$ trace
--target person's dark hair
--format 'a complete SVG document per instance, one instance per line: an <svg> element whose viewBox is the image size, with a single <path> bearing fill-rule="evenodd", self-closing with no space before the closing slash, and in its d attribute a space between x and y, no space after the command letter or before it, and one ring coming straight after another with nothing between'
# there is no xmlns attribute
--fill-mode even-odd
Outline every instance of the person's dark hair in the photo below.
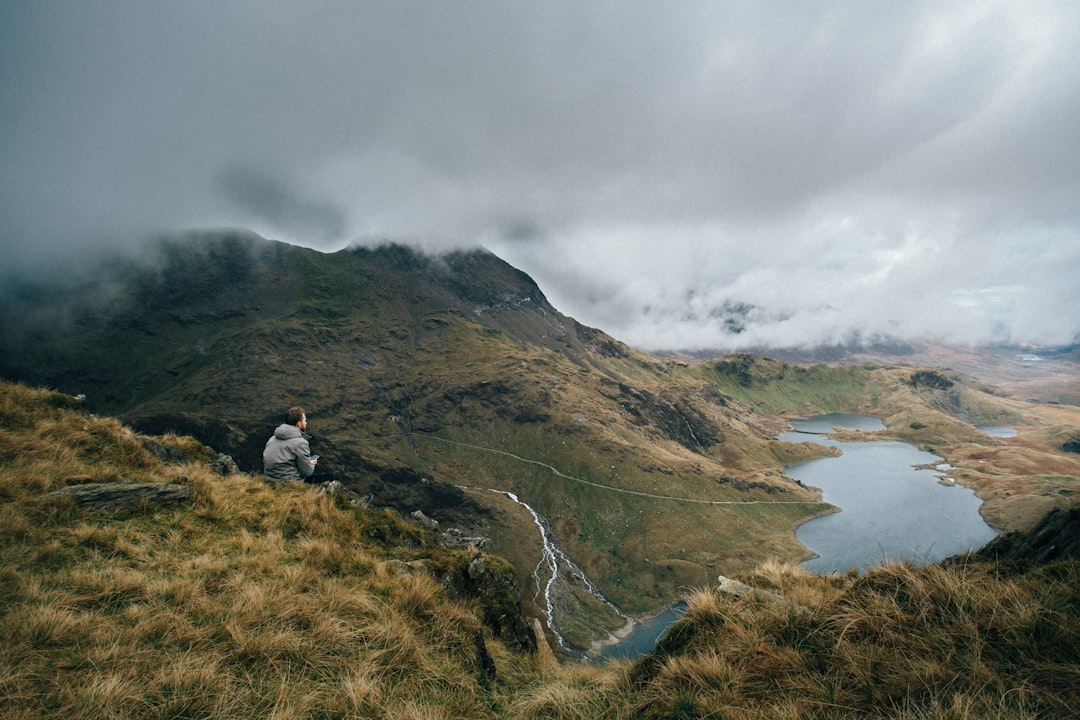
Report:
<svg viewBox="0 0 1080 720"><path fill-rule="evenodd" d="M307 414L302 407L294 406L288 410L286 420L287 424L294 425L300 422L302 418Z"/></svg>

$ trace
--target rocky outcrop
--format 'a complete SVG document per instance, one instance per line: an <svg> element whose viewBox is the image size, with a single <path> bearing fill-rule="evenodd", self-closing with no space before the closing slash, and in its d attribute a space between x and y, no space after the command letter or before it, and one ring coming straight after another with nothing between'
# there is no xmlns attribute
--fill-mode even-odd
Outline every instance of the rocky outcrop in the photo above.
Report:
<svg viewBox="0 0 1080 720"><path fill-rule="evenodd" d="M954 382L939 372L932 370L920 370L913 373L909 379L909 383L912 387L917 389L921 387L937 390L946 390L954 386Z"/></svg>
<svg viewBox="0 0 1080 720"><path fill-rule="evenodd" d="M522 617L515 574L512 566L499 558L483 554L477 554L463 567L457 567L437 576L448 597L452 599L475 598L479 600L482 608L484 622L499 637L503 639L513 648L519 651L535 652L538 646L532 630Z"/></svg>
<svg viewBox="0 0 1080 720"><path fill-rule="evenodd" d="M674 441L693 451L703 450L719 442L721 434L720 429L691 404L678 398L671 399L651 390L633 387L620 382L614 384L619 390L613 396L635 425L652 427L665 437Z"/></svg>
<svg viewBox="0 0 1080 720"><path fill-rule="evenodd" d="M193 492L189 486L172 483L83 483L69 486L57 491L50 493L50 497L68 497L80 506L95 510L135 510L148 506L162 506L186 500L192 496Z"/></svg>
<svg viewBox="0 0 1080 720"><path fill-rule="evenodd" d="M718 579L717 591L722 594L741 599L750 596L758 597L774 604L783 606L799 613L808 614L812 612L807 608L797 604L785 597L776 593L760 590L744 583L721 575Z"/></svg>

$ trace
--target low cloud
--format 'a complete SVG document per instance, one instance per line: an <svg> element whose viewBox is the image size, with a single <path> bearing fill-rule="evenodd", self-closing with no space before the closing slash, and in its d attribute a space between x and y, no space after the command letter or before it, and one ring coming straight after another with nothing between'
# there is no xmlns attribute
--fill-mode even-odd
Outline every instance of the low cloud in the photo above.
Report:
<svg viewBox="0 0 1080 720"><path fill-rule="evenodd" d="M346 227L346 215L343 210L332 203L314 198L302 198L283 181L250 168L232 167L224 170L220 177L220 185L223 198L232 203L240 213L250 215L254 223L266 225L294 236L308 238L311 242L322 243L340 240L344 235Z"/></svg>
<svg viewBox="0 0 1080 720"><path fill-rule="evenodd" d="M121 0L109 3L9 3L0 10L0 245L8 267L30 272L170 230L241 225L269 237L327 250L370 239L415 242L432 249L482 244L533 276L560 310L640 347L667 349L803 345L890 336L989 342L1070 343L1080 334L1080 136L1073 125L1080 114L1080 8L1055 2L865 3L598 3L271 3L255 8L240 2L152 4Z"/></svg>

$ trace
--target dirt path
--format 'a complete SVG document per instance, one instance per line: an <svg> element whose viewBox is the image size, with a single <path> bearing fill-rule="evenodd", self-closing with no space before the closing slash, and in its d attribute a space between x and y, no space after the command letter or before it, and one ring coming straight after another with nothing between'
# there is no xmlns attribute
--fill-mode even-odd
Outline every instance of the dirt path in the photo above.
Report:
<svg viewBox="0 0 1080 720"><path fill-rule="evenodd" d="M726 501L708 500L662 495L608 486L568 475L548 464L519 456L513 453L453 440L415 433L406 433L396 436L381 436L385 438L410 436L465 447L472 449L504 456L526 463L543 467L559 477L575 482L610 491L661 500L710 505L753 505L757 504L778 505L810 505L814 504L825 505L829 504L819 501L774 501L752 500Z"/></svg>

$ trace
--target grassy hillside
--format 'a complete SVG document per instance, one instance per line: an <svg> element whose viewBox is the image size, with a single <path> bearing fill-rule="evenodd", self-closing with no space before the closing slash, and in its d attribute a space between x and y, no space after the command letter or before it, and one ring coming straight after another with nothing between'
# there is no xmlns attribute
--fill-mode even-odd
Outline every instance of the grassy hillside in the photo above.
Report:
<svg viewBox="0 0 1080 720"><path fill-rule="evenodd" d="M114 421L63 408L79 404L70 397L3 384L0 405L0 534L3 538L0 697L1 717L404 717L432 706L452 717L489 717L502 700L488 684L492 656L505 677L536 672L534 655L510 651L483 621L514 600L504 592L449 602L446 589L476 556L499 568L499 559L434 545L428 533L385 512L364 509L299 486L274 490L247 474L223 477L209 467L204 447L188 438L164 437L149 441ZM179 483L194 490L189 500L166 507L147 503L135 510L103 511L81 508L57 490L93 483ZM172 448L179 462L163 463L147 448Z"/></svg>
<svg viewBox="0 0 1080 720"><path fill-rule="evenodd" d="M0 692L0 717L79 718L530 718L604 719L720 717L750 720L781 718L1071 718L1080 711L1080 564L1071 555L1043 565L1003 564L980 557L928 568L893 566L860 575L817 577L777 562L741 576L760 590L736 597L704 581L688 594L689 610L653 655L639 661L595 665L555 661L507 639L496 617L513 609L499 593L460 593L454 580L479 556L498 573L508 572L496 557L434 545L430 533L387 512L366 509L308 486L271 489L254 476L218 474L202 444L181 436L141 437L114 419L91 416L70 396L0 382ZM95 483L178 485L191 490L179 503L105 511L81 506L61 491Z"/></svg>
<svg viewBox="0 0 1080 720"><path fill-rule="evenodd" d="M883 417L889 430L872 436L898 438L936 449L985 500L984 515L1001 530L1028 527L1051 508L1070 505L1080 490L1080 455L1060 452L1080 426L1076 408L1032 406L992 396L936 371L880 366L847 368L799 367L744 355L695 364L656 359L558 313L531 279L483 250L430 257L397 245L321 253L232 231L172 238L135 257L78 275L66 287L20 284L0 299L0 376L85 395L88 411L118 416L142 433L190 435L234 458L248 473L261 471L261 449L286 407L304 405L322 468L377 505L407 514L419 509L437 521L492 538L492 549L522 568L522 599L543 617L532 575L541 558L540 533L529 510L506 495L511 493L538 515L548 537L576 568L560 567L552 620L571 647L584 651L624 624L624 618L595 598L585 580L627 615L647 615L717 575L749 571L766 560L797 561L809 555L793 535L798 523L830 509L814 492L785 477L783 467L827 452L813 443L789 444L774 439L789 417L827 411L867 412ZM978 432L972 422L1015 423L1022 434L1002 442Z"/></svg>
<svg viewBox="0 0 1080 720"><path fill-rule="evenodd" d="M304 405L322 466L360 494L372 493L377 505L424 513L492 537L500 551L525 568L537 565L536 543L519 540L536 529L497 490L515 493L539 513L561 549L626 613L652 611L720 568L730 573L772 555L794 559L805 554L790 528L823 509L815 495L782 476L783 464L821 451L775 442L749 409L700 379L676 376L680 364L656 360L557 313L530 279L486 252L464 252L433 259L402 247L354 248L329 255L233 232L164 241L150 256L124 262L67 289L20 288L0 308L0 369L6 377L87 395L88 409L120 415L144 433L185 433L233 456L245 471L261 471L261 449L287 406ZM579 648L608 633L589 622L566 635ZM589 600L567 589L566 622L585 618L578 605ZM768 500L772 514L753 503Z"/></svg>

